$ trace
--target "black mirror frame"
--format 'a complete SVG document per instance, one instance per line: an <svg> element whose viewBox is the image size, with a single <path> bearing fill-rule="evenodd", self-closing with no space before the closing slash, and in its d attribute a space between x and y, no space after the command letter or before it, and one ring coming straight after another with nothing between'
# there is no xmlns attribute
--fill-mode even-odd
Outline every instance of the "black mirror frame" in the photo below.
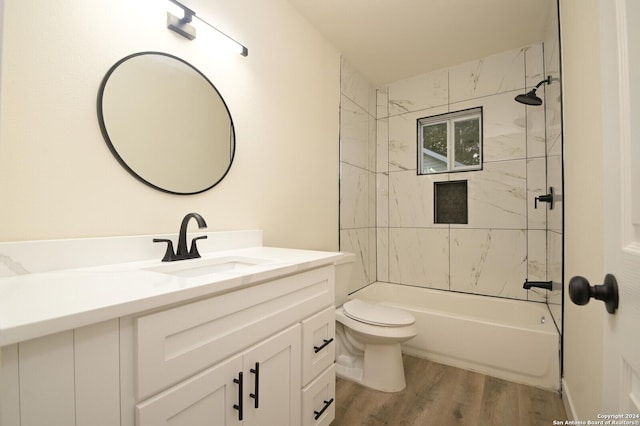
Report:
<svg viewBox="0 0 640 426"><path fill-rule="evenodd" d="M114 64L106 73L99 87L97 101L97 113L99 125L104 139L109 149L121 166L139 181L157 190L167 193L178 195L192 195L201 193L209 190L221 182L229 172L235 158L236 142L235 126L227 104L222 96L213 83L199 70L188 62L176 56L164 52L154 51L142 51L125 56ZM168 57L183 63L205 79L219 97L226 110L229 117L231 132L233 143L228 166L222 176L211 185L200 190L189 192L179 192L160 187L138 175L126 162L117 151L108 133L103 115L103 103L104 91L110 76L113 74L118 67L128 60L143 55L158 55Z"/></svg>

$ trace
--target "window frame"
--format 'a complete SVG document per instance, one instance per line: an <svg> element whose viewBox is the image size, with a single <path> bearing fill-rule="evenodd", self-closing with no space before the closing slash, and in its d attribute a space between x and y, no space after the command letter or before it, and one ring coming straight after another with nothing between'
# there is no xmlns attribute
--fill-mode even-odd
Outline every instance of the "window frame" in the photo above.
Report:
<svg viewBox="0 0 640 426"><path fill-rule="evenodd" d="M418 175L426 175L483 170L483 109L481 106L462 110L419 118L417 120L417 169ZM468 166L463 165L459 166L455 166L455 135L454 128L456 122L472 120L470 119L478 119L479 129L479 164ZM447 154L446 158L439 154L424 148L424 133L423 129L428 126L436 125L439 124L446 124L447 128ZM429 172L424 170L424 156L426 150L431 157L439 159L444 162L446 160L446 170Z"/></svg>

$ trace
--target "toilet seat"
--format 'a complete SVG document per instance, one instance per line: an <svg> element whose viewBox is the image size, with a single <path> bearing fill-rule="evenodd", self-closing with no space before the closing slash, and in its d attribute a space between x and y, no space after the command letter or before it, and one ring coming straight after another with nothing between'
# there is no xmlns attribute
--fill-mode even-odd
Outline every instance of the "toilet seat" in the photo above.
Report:
<svg viewBox="0 0 640 426"><path fill-rule="evenodd" d="M343 304L343 311L346 316L356 321L379 326L390 327L400 327L414 324L415 318L409 312L391 307L367 302L357 299L353 299Z"/></svg>

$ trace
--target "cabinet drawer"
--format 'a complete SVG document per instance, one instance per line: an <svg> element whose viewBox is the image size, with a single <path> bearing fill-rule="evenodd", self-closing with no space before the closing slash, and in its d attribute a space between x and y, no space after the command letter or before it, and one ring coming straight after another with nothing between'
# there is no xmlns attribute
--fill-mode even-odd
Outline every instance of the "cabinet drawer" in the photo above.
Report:
<svg viewBox="0 0 640 426"><path fill-rule="evenodd" d="M311 312L318 311L334 302L334 266L327 266L228 293L136 318L134 322L136 354L136 399L139 401L194 374L303 319Z"/></svg>
<svg viewBox="0 0 640 426"><path fill-rule="evenodd" d="M302 322L302 358L303 374L302 383L305 385L334 362L335 358L335 307L331 306L307 319Z"/></svg>
<svg viewBox="0 0 640 426"><path fill-rule="evenodd" d="M335 419L335 386L336 382L335 375L335 365L333 364L319 376L308 385L302 392L302 415L301 424L304 426L328 426Z"/></svg>

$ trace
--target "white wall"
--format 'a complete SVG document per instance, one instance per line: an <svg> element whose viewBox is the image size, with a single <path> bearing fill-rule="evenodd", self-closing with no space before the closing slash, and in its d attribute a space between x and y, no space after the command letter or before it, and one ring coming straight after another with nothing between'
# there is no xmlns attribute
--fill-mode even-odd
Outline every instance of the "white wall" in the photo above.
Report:
<svg viewBox="0 0 640 426"><path fill-rule="evenodd" d="M4 241L177 232L181 217L190 210L203 214L211 230L264 229L265 244L334 250L338 245L338 145L339 53L283 0L186 0L199 14L249 47L249 57L217 50L203 32L191 42L166 29L165 2L156 0L93 0L4 0L0 113L0 240ZM111 65L128 54L147 50L165 51L187 60L209 77L226 100L236 126L237 148L234 164L223 182L208 192L190 197L165 194L143 185L126 172L112 156L102 138L96 115L96 98L100 82Z"/></svg>
<svg viewBox="0 0 640 426"><path fill-rule="evenodd" d="M603 189L601 104L599 91L600 71L598 0L560 0L561 37L562 41L564 132L565 158L565 283L574 275L583 275L594 282L604 277L603 254ZM585 306L577 306L571 303L569 297L565 293L564 330L564 391L572 406L570 414L580 420L595 419L598 413L602 413L602 340L603 323L602 304L592 303Z"/></svg>

